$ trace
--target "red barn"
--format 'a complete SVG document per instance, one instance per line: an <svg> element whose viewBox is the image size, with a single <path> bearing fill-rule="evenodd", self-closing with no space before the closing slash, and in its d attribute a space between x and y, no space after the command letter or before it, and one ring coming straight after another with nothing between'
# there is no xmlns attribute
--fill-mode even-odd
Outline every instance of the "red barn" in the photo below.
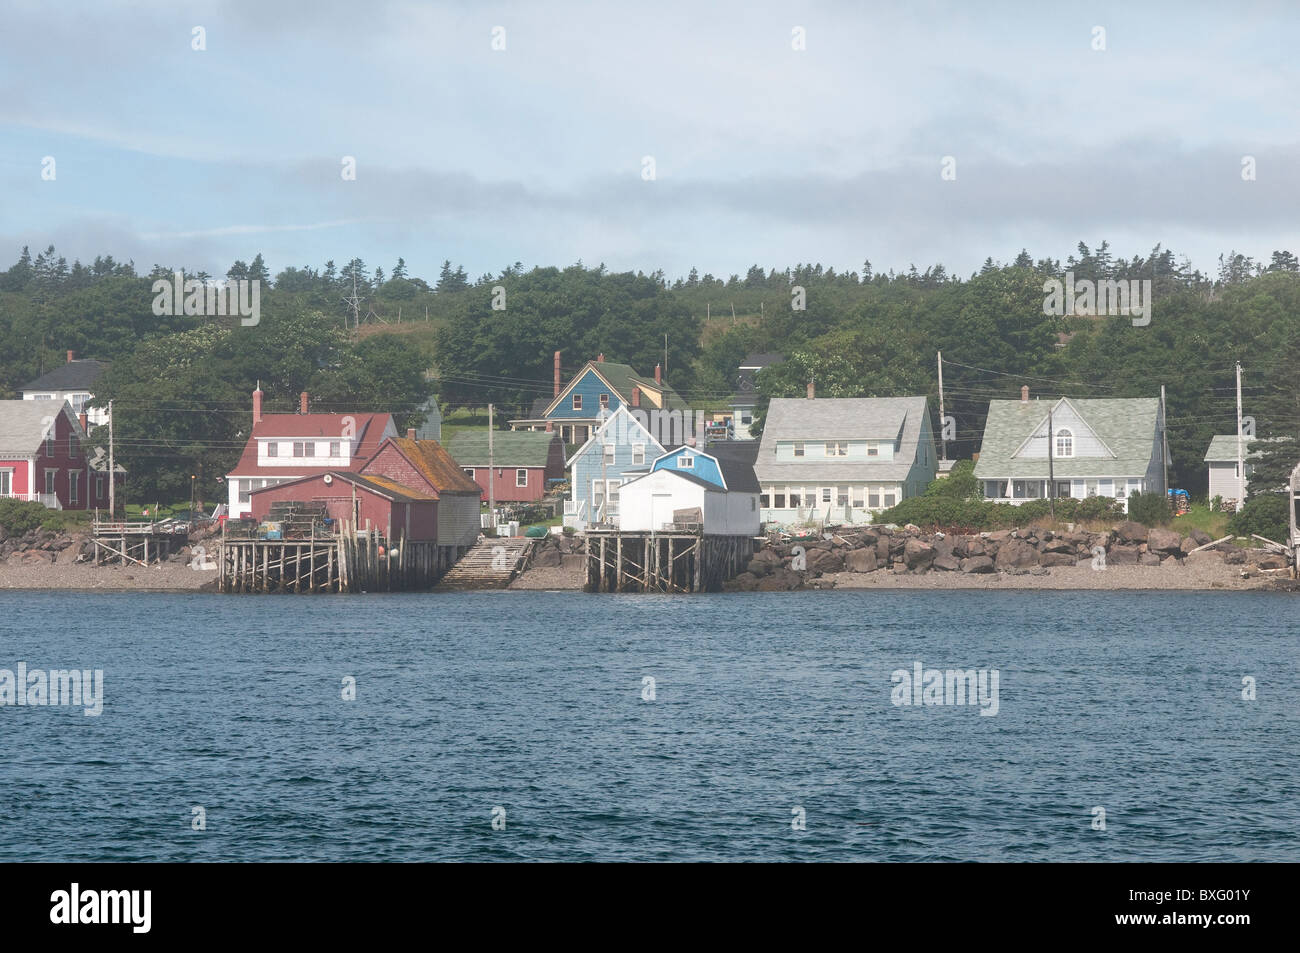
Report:
<svg viewBox="0 0 1300 953"><path fill-rule="evenodd" d="M416 440L413 430L409 430L406 438L392 438L385 441L371 460L362 470L362 475L383 477L403 486L438 499L438 541L440 545L466 547L474 544L480 531L480 491L475 481L465 474L450 455L436 440Z"/></svg>
<svg viewBox="0 0 1300 953"><path fill-rule="evenodd" d="M109 506L108 468L96 449L89 446L84 428L65 401L58 403L40 400L0 400L0 496L41 502L49 508L83 510ZM115 476L120 491L122 487L124 471L119 467Z"/></svg>
<svg viewBox="0 0 1300 953"><path fill-rule="evenodd" d="M249 491L251 512L258 521L267 519L272 503L286 501L325 502L328 516L337 521L350 521L360 530L377 530L388 538L402 536L411 541L436 541L438 536L438 501L435 497L401 485L385 477L342 471L331 471Z"/></svg>

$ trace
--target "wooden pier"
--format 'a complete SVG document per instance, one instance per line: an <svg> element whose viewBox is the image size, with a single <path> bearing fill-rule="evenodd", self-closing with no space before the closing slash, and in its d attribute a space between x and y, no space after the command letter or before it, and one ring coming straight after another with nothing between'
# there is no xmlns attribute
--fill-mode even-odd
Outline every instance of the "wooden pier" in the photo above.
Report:
<svg viewBox="0 0 1300 953"><path fill-rule="evenodd" d="M183 547L188 542L188 528L185 524L138 521L96 521L92 525L94 548L94 564L117 562L145 566L164 560L176 549Z"/></svg>
<svg viewBox="0 0 1300 953"><path fill-rule="evenodd" d="M218 591L228 593L350 593L431 590L467 547L444 546L431 541L410 541L401 536L390 540L372 530L358 531L345 524L337 534L294 539L222 538L218 548Z"/></svg>
<svg viewBox="0 0 1300 953"><path fill-rule="evenodd" d="M717 536L698 533L664 533L588 530L585 592L652 592L667 593L718 592L725 581L744 571L754 554L755 539L747 536Z"/></svg>

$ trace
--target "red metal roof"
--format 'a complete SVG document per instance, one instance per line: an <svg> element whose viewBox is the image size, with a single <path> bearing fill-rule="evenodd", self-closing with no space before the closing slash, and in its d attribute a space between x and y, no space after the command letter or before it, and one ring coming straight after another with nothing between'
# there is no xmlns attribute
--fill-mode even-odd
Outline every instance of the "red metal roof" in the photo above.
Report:
<svg viewBox="0 0 1300 953"><path fill-rule="evenodd" d="M348 470L357 471L364 467L377 452L387 430L392 427L392 416L386 413L357 413L353 414L317 413L264 415L261 421L255 425L241 457L227 477L262 477L295 478L344 469L338 466L289 465L261 466L257 464L257 443L258 439L312 437L342 439L346 421L351 420L352 433L359 436L359 445Z"/></svg>

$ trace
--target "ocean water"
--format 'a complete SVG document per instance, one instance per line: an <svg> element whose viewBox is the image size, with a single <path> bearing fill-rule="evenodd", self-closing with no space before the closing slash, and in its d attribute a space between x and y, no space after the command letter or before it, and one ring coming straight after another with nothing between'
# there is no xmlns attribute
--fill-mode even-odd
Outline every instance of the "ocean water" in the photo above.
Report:
<svg viewBox="0 0 1300 953"><path fill-rule="evenodd" d="M687 861L1300 860L1300 603L1291 595L1250 593L893 592L859 591L661 597L517 592L336 597L10 592L0 594L0 669L103 669L103 714L88 718L81 707L0 706L0 860ZM979 705L895 705L893 672L923 668L998 670L997 714L983 716ZM1243 677L1255 679L1255 700L1243 699ZM346 678L355 679L356 699L343 699ZM192 829L201 807L206 830Z"/></svg>

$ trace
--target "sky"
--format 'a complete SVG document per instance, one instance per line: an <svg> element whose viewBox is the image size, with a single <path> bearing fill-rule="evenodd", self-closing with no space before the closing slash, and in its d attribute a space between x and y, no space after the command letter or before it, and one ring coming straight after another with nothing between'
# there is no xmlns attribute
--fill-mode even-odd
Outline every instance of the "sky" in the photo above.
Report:
<svg viewBox="0 0 1300 953"><path fill-rule="evenodd" d="M1300 252L1300 146L1297 142L1300 4L1099 3L605 2L444 3L319 0L72 2L5 0L0 43L0 267L52 243L70 261L108 253L146 272L156 264L224 274L231 262L263 254L271 270L359 258L389 271L400 255L413 275L434 279L445 258L476 276L511 265L605 264L612 269L725 275L808 262L857 271L868 258L877 272L940 263L961 276L1019 253L1063 259L1082 241L1129 259L1160 243L1208 274L1229 249L1266 260L1275 248Z"/></svg>

